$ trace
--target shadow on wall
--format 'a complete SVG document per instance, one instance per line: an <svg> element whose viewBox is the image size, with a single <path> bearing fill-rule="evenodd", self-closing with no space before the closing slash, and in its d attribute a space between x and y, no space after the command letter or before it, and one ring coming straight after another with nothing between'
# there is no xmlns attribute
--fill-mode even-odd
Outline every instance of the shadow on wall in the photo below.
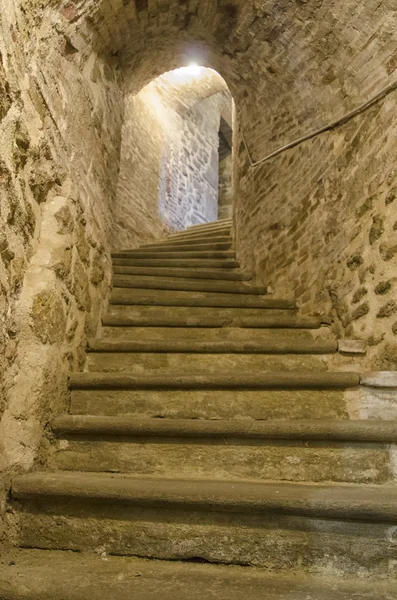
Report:
<svg viewBox="0 0 397 600"><path fill-rule="evenodd" d="M232 189L232 129L233 101L226 83L215 70L197 66L189 66L165 73L147 85L137 94L126 98L120 173L116 203L117 240L119 247L131 247L136 246L151 237L155 239L170 230L181 230L193 225L214 221L231 213ZM218 213L218 195L220 200Z"/></svg>

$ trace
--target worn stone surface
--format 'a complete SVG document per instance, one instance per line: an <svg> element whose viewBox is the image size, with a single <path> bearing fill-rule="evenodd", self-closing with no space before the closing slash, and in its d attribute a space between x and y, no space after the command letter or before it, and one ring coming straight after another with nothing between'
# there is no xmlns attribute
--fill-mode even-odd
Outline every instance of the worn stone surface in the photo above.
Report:
<svg viewBox="0 0 397 600"><path fill-rule="evenodd" d="M237 283L216 284L217 292L204 291L211 285L203 279L193 280L192 290L156 289L156 281L150 277L151 293L143 287L124 299L113 293L106 323L129 323L130 337L89 339L85 372L70 375L71 415L86 414L80 421L75 416L56 419L47 438L47 471L14 479L7 519L15 526L16 540L22 546L142 556L158 559L179 560L195 559L281 571L347 575L395 577L394 552L396 463L394 445L396 430L393 421L379 425L375 436L370 421L351 423L346 420L355 412L367 409L361 401L356 356L343 356L320 319L302 319L295 314L294 303L286 302L283 317L266 306L282 306L281 300L261 298L259 289ZM198 340L188 326L208 324L208 318L222 319L223 328L214 329L207 340L205 326ZM143 319L149 326L161 321L174 329L171 337L164 328L132 328L132 319ZM168 241L156 249L159 259L170 250ZM259 330L255 340L251 339L250 318ZM114 284L133 285L133 279L118 278ZM238 334L226 325L237 317ZM279 337L268 335L272 319ZM309 325L305 338L297 325ZM92 415L108 415L108 419L93 419ZM84 260L79 256L82 283ZM371 552L363 552L370 537ZM169 287L177 286L173 278L167 279ZM74 322L66 336L74 335ZM220 260L228 261L232 250Z"/></svg>
<svg viewBox="0 0 397 600"><path fill-rule="evenodd" d="M383 484L393 481L393 468L388 445L334 443L306 441L273 441L226 439L215 441L210 439L199 441L193 437L189 440L156 438L138 439L124 437L113 441L109 439L80 440L61 436L57 454L53 461L53 467L63 470L74 470L77 463L82 471L131 473L171 478L176 471L181 478L228 480L268 480L359 483Z"/></svg>
<svg viewBox="0 0 397 600"><path fill-rule="evenodd" d="M309 371L313 370L322 371L326 370L326 359L322 357L295 355L274 356L270 355L242 354L196 354L144 353L89 353L87 360L87 366L89 370L96 372L107 372L126 371L138 374L163 373L212 373L225 372L229 369L246 372L265 371Z"/></svg>
<svg viewBox="0 0 397 600"><path fill-rule="evenodd" d="M70 552L52 552L36 550L26 550L10 552L6 559L0 562L0 595L20 599L20 581L24 582L24 600L33 600L87 600L87 572L93 575L89 592L91 600L128 600L135 596L149 600L157 600L160 588L163 600L199 600L204 596L210 600L228 600L232 596L234 600L245 600L249 588L251 600L262 600L265 588L267 600L307 600L308 594L315 595L316 600L328 600L331 591L334 600L346 600L352 596L357 600L394 600L395 594L393 585L378 581L366 582L355 578L345 581L334 578L310 578L300 575L290 577L264 573L259 570L219 565L180 564L174 562L158 561L102 555L82 554ZM69 585L72 577L74 586Z"/></svg>
<svg viewBox="0 0 397 600"><path fill-rule="evenodd" d="M190 510L181 508L177 511L165 508L142 508L119 503L113 505L111 518L107 505L92 501L83 505L76 499L58 500L54 498L43 502L25 501L18 516L21 527L21 544L43 548L98 551L111 554L132 555L175 560L198 558L211 562L263 567L269 571L296 570L307 574L324 573L324 564L327 563L327 574L331 575L390 576L395 575L395 543L389 540L395 529L387 523L346 522L335 519L322 520L274 513L252 514ZM368 552L368 539L372 541Z"/></svg>
<svg viewBox="0 0 397 600"><path fill-rule="evenodd" d="M293 418L298 419L311 418L320 419L324 418L335 419L347 418L349 414L347 409L346 392L335 390L227 390L163 390L159 391L125 390L120 391L112 390L73 390L71 397L71 410L73 414L86 414L110 416L121 414L151 417L185 418L200 419L204 418L217 419L225 418L248 419L280 419Z"/></svg>
<svg viewBox="0 0 397 600"><path fill-rule="evenodd" d="M250 341L259 340L268 340L279 336L278 328L272 329L243 329L236 327L230 327L220 328L214 327L210 328L204 327L130 327L126 326L120 327L105 326L101 331L101 337L105 339L120 340L165 340L169 341L174 340L195 340L218 341L229 340L233 341L242 340L246 340L248 335ZM299 338L311 338L312 334L310 330L296 328L298 329L282 329L283 336L294 339Z"/></svg>

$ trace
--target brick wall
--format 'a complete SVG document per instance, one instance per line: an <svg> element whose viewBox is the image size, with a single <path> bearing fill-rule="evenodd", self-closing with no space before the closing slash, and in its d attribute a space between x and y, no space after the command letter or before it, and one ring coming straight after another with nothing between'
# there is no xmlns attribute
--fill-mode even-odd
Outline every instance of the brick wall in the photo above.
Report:
<svg viewBox="0 0 397 600"><path fill-rule="evenodd" d="M397 172L395 163L397 115L397 92L335 131L325 133L286 152L255 169L248 168L247 155L241 143L239 152L240 178L235 211L239 255L245 268L254 271L257 281L271 285L277 295L297 298L303 312L331 315L336 335L368 340L370 346L367 361L371 368L397 370L396 336L397 332L396 272L397 250Z"/></svg>

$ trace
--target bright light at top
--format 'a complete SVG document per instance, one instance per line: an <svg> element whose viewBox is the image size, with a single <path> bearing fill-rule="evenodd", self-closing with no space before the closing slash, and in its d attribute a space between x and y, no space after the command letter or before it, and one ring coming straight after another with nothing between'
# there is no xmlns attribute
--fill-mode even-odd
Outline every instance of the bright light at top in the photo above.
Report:
<svg viewBox="0 0 397 600"><path fill-rule="evenodd" d="M192 83L196 80L203 78L209 78L214 76L217 76L216 72L211 69L205 67L192 62L187 66L178 68L172 71L170 71L161 76L161 78L164 82L167 81L171 83L182 84L187 84Z"/></svg>
<svg viewBox="0 0 397 600"><path fill-rule="evenodd" d="M185 69L185 72L192 75L199 75L201 72L203 68L196 63L195 62L191 62Z"/></svg>

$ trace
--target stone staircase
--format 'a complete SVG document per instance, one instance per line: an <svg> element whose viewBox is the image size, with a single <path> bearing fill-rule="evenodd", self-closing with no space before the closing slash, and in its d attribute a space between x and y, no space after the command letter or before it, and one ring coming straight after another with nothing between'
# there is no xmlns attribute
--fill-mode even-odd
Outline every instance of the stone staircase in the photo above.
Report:
<svg viewBox="0 0 397 600"><path fill-rule="evenodd" d="M340 371L331 370L339 347L320 318L299 316L294 302L269 296L266 288L251 286L249 274L238 271L231 233L231 221L221 221L172 235L163 242L114 254L114 287L100 337L88 341L86 371L70 375L71 400L69 414L57 417L51 426L55 440L47 469L15 478L9 508L15 522L19 547L12 562L0 566L0 598L71 600L122 598L195 600L199 598L288 600L397 599L397 556L396 421L351 419L351 407L360 395L360 377L339 356ZM22 579L24 595L18 595Z"/></svg>

